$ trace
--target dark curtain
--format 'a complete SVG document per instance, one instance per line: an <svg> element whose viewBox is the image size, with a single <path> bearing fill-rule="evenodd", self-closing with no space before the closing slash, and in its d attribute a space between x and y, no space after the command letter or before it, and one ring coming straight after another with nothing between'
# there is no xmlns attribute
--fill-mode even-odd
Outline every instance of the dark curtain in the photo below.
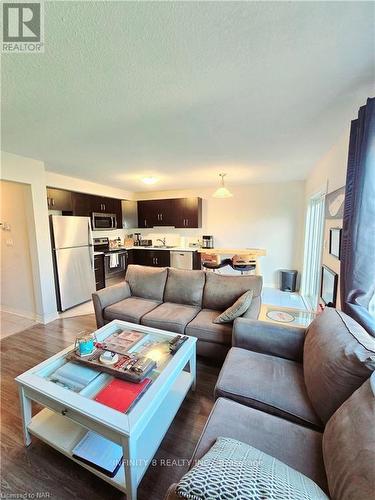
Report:
<svg viewBox="0 0 375 500"><path fill-rule="evenodd" d="M341 290L341 304L343 311L360 323L369 333L375 337L375 318L369 313L369 302L374 299L375 287L375 98L369 98L365 106L361 107L358 114L358 119L352 121L351 125L343 223L341 254L341 268L340 272Z"/></svg>

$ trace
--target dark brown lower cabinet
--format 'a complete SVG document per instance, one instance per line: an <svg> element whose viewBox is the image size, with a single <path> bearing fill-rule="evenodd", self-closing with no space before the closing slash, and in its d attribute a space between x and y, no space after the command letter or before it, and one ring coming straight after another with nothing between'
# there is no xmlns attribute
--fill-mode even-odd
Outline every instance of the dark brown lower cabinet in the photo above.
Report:
<svg viewBox="0 0 375 500"><path fill-rule="evenodd" d="M104 254L99 254L101 255L95 255L94 258L94 270L95 274L96 290L99 290L105 287L105 283L104 264Z"/></svg>
<svg viewBox="0 0 375 500"><path fill-rule="evenodd" d="M148 250L136 249L132 251L132 255L129 260L136 264L155 267L166 267L170 266L170 252L166 250Z"/></svg>

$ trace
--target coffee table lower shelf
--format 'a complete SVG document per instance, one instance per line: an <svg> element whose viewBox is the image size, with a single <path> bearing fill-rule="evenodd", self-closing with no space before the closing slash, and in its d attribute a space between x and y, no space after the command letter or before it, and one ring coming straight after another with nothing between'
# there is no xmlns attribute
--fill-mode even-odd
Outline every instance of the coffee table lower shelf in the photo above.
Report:
<svg viewBox="0 0 375 500"><path fill-rule="evenodd" d="M96 469L74 458L72 454L73 449L87 431L86 427L66 417L47 408L46 407L33 417L27 428L30 433L102 479L126 494L126 480L124 466L120 467L116 475L112 478L107 476ZM193 381L190 373L182 371L168 394L156 410L149 423L139 437L137 444L137 459L143 464L137 467L137 485L140 482L170 425Z"/></svg>

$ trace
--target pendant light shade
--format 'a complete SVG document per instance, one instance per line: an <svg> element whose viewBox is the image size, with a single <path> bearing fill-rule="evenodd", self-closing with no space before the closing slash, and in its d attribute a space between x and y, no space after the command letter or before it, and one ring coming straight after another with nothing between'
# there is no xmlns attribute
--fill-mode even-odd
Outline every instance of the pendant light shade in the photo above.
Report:
<svg viewBox="0 0 375 500"><path fill-rule="evenodd" d="M218 198L226 198L233 197L233 194L225 187L224 178L227 175L224 173L219 174L219 175L221 178L221 186L214 192L213 197Z"/></svg>

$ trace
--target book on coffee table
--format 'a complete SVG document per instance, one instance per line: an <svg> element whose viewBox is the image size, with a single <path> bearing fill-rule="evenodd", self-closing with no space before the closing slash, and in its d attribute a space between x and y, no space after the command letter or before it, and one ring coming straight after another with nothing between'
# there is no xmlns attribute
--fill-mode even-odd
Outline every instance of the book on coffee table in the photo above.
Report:
<svg viewBox="0 0 375 500"><path fill-rule="evenodd" d="M114 379L103 389L96 395L95 400L96 401L124 413L130 410L131 408L140 398L144 393L152 382L151 378L145 378L142 382L138 383L130 382L119 379Z"/></svg>
<svg viewBox="0 0 375 500"><path fill-rule="evenodd" d="M91 466L110 477L114 477L116 474L122 462L123 455L123 451L121 446L92 431L88 431L80 442L76 445L72 451L72 456L77 459Z"/></svg>

